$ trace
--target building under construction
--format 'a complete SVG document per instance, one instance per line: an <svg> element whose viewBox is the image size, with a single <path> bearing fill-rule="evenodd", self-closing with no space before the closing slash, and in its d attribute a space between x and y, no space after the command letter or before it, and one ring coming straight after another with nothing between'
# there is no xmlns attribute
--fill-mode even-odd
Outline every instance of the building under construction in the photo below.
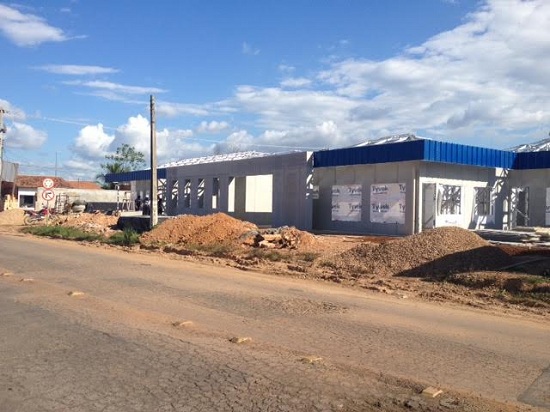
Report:
<svg viewBox="0 0 550 412"><path fill-rule="evenodd" d="M520 226L550 226L550 140L506 150L499 150L424 139L411 135L399 135L368 142L356 146L331 150L277 154L247 152L190 159L163 165L157 169L159 195L167 215L191 214L200 215L222 212L264 226L295 226L300 229L326 232L395 235L406 235L441 226L454 226L473 229L510 229ZM149 198L151 170L106 175L106 182L130 182L132 197Z"/></svg>

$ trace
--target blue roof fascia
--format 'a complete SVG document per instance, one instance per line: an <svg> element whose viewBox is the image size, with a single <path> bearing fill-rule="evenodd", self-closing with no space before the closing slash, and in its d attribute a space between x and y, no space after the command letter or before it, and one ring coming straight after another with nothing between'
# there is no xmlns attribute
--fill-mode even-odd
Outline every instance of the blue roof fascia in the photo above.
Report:
<svg viewBox="0 0 550 412"><path fill-rule="evenodd" d="M468 165L482 167L499 167L510 169L514 166L515 159L517 154L513 152L501 150L430 140L419 140L407 142L329 150L314 152L314 168L323 167L346 166L361 164L370 164L417 160L422 161Z"/></svg>
<svg viewBox="0 0 550 412"><path fill-rule="evenodd" d="M147 170L141 170L121 173L109 174L105 174L105 182L107 183L136 181L149 180L151 179L151 170L149 169ZM166 167L161 169L157 169L157 178L162 179L166 179Z"/></svg>
<svg viewBox="0 0 550 412"><path fill-rule="evenodd" d="M513 168L517 154L509 151L472 146L458 144L431 140L424 140L424 155L423 160L435 162L457 164L468 165L482 167L499 167L509 169Z"/></svg>
<svg viewBox="0 0 550 412"><path fill-rule="evenodd" d="M326 167L347 166L362 164L369 164L384 163L406 161L423 160L424 152L424 141L421 140L407 142L347 148L330 150L317 151L313 153L314 163L314 168Z"/></svg>
<svg viewBox="0 0 550 412"><path fill-rule="evenodd" d="M523 152L517 153L516 162L515 160L514 169L522 170L535 169L550 169L550 151L542 151L538 152Z"/></svg>

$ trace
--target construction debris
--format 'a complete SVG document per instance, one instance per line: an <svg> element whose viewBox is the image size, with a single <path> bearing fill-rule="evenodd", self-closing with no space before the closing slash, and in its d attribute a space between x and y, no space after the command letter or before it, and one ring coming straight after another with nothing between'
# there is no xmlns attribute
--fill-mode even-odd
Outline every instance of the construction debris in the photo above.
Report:
<svg viewBox="0 0 550 412"><path fill-rule="evenodd" d="M550 241L550 235L548 232L526 231L518 231L514 230L510 231L483 229L485 230L477 230L474 232L484 239L496 242L514 243L529 244L533 244Z"/></svg>
<svg viewBox="0 0 550 412"><path fill-rule="evenodd" d="M434 398L442 394L443 392L441 389L435 388L431 386L428 387L427 387L422 391L422 395L423 395L426 397Z"/></svg>
<svg viewBox="0 0 550 412"><path fill-rule="evenodd" d="M194 325L193 321L185 320L187 321L177 321L172 323L172 326L179 328L186 328L194 326Z"/></svg>
<svg viewBox="0 0 550 412"><path fill-rule="evenodd" d="M251 341L252 339L249 337L232 337L232 338L228 340L232 343L239 344L247 343Z"/></svg>
<svg viewBox="0 0 550 412"><path fill-rule="evenodd" d="M300 360L302 363L311 364L317 363L323 360L321 359L323 358L316 356L307 356L300 359Z"/></svg>
<svg viewBox="0 0 550 412"><path fill-rule="evenodd" d="M310 245L315 242L315 237L307 232L301 231L293 227L284 226L279 228L249 231L242 236L243 244L254 247L265 248L275 248L279 249L283 248L294 249L298 248L301 244L306 244Z"/></svg>

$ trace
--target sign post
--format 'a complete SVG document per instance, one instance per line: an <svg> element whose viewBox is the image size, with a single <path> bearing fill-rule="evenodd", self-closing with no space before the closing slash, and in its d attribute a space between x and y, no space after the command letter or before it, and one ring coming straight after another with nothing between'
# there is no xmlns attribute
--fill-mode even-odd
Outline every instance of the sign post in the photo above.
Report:
<svg viewBox="0 0 550 412"><path fill-rule="evenodd" d="M55 193L53 189L55 185L54 179L50 178L44 178L42 182L42 186L44 189L42 193L42 198L48 202L46 206L49 210L49 202L54 200L55 198Z"/></svg>

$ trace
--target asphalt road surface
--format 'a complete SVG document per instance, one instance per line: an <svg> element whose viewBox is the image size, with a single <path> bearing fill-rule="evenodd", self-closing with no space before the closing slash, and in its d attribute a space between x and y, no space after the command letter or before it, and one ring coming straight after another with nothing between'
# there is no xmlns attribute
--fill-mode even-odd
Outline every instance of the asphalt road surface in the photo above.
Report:
<svg viewBox="0 0 550 412"><path fill-rule="evenodd" d="M157 254L139 254L18 235L0 234L0 411L349 411L454 410L477 411L550 410L550 324L538 320L490 313L385 296L325 283L245 272L221 266L202 265ZM426 385L443 389L443 394L434 399L417 395ZM243 343L231 342L231 338L251 338Z"/></svg>

